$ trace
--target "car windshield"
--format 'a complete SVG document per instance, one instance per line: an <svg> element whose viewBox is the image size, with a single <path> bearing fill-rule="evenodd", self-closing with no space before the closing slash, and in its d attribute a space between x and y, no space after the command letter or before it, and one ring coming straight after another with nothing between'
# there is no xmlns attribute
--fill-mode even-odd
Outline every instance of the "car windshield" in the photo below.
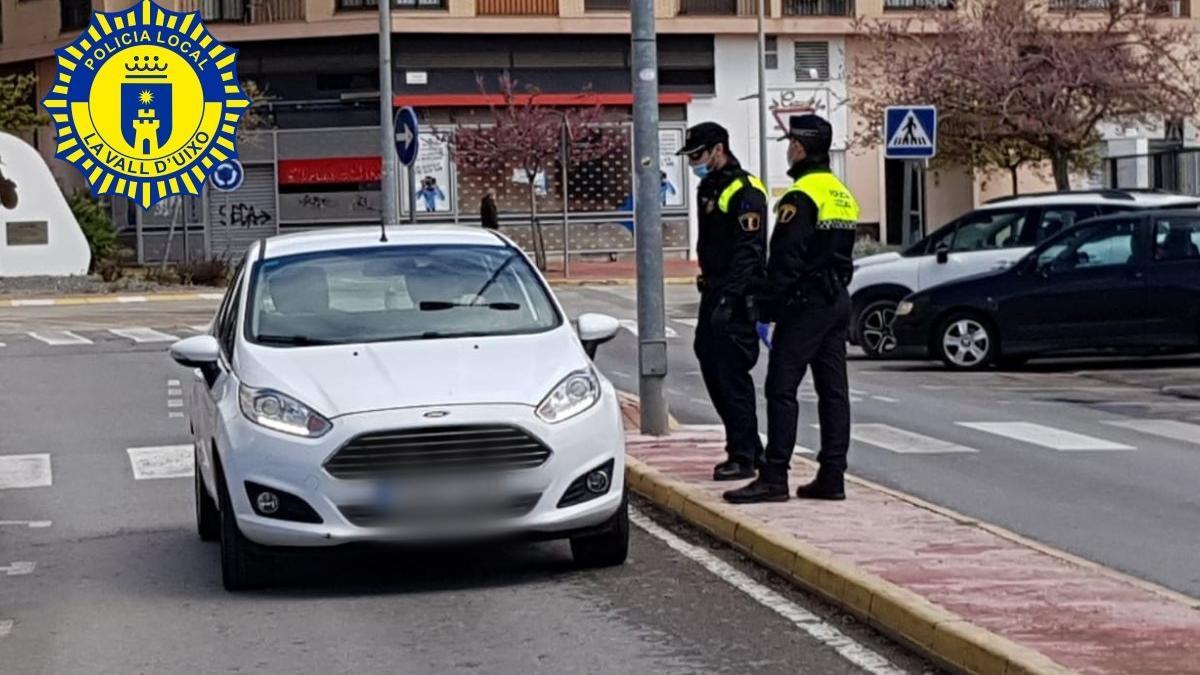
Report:
<svg viewBox="0 0 1200 675"><path fill-rule="evenodd" d="M546 289L518 250L496 246L430 245L426 246L382 246L377 248L323 252L271 259L258 264L253 274L246 333L252 342L273 346L300 346L458 337L508 335L541 332L557 327L562 321Z"/></svg>

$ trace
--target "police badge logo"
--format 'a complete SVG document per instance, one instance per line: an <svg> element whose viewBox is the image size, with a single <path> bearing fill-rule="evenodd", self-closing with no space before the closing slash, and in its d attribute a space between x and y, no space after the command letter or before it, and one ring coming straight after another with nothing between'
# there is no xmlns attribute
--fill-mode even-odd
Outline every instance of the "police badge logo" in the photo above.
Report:
<svg viewBox="0 0 1200 675"><path fill-rule="evenodd" d="M164 9L150 0L143 0L126 11L93 14L88 26L71 45L57 50L57 77L42 102L57 129L56 157L75 165L87 179L93 195L124 195L144 208L175 195L199 195L205 181L221 162L236 157L236 129L251 102L241 90L236 72L236 51L219 43L205 28L198 12L179 13Z"/></svg>

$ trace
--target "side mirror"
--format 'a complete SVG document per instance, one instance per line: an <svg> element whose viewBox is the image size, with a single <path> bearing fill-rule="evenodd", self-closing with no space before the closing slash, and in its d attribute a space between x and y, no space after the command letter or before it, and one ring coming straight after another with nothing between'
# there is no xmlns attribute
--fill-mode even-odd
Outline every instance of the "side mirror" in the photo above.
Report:
<svg viewBox="0 0 1200 675"><path fill-rule="evenodd" d="M949 260L949 254L950 250L948 245L944 244L940 244L936 249L936 262L939 264L947 264Z"/></svg>
<svg viewBox="0 0 1200 675"><path fill-rule="evenodd" d="M220 353L220 345L216 338L210 335L200 335L180 340L171 346L170 353L172 359L182 366L201 370L207 381L211 384L217 372Z"/></svg>
<svg viewBox="0 0 1200 675"><path fill-rule="evenodd" d="M620 322L613 317L607 315L595 313L580 314L576 321L576 327L577 333L589 357L594 360L598 347L616 337L620 329Z"/></svg>

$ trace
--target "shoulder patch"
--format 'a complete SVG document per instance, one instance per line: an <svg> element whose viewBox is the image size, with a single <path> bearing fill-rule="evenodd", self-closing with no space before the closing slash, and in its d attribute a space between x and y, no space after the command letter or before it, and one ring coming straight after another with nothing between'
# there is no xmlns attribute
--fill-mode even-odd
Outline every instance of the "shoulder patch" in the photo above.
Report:
<svg viewBox="0 0 1200 675"><path fill-rule="evenodd" d="M797 214L798 210L794 205L788 204L782 204L778 207L777 218L777 222L780 224L785 224L791 221Z"/></svg>
<svg viewBox="0 0 1200 675"><path fill-rule="evenodd" d="M755 212L750 212L744 214L739 217L739 222L743 231L748 232L755 232L759 230L761 226L761 219L759 214Z"/></svg>

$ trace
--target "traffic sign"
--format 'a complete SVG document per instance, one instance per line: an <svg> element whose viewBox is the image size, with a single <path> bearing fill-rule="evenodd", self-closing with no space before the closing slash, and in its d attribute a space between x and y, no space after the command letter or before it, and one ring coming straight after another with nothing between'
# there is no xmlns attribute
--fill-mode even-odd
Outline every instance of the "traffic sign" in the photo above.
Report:
<svg viewBox="0 0 1200 675"><path fill-rule="evenodd" d="M931 159L936 153L937 125L937 112L935 106L894 106L886 108L884 129L885 147L885 157L892 159Z"/></svg>
<svg viewBox="0 0 1200 675"><path fill-rule="evenodd" d="M236 159L230 159L217 164L211 176L210 180L214 188L220 191L229 192L236 190L244 183L245 171L241 163Z"/></svg>
<svg viewBox="0 0 1200 675"><path fill-rule="evenodd" d="M396 113L394 126L396 148L401 163L406 166L411 166L417 157L419 146L418 120L414 108L405 106Z"/></svg>

